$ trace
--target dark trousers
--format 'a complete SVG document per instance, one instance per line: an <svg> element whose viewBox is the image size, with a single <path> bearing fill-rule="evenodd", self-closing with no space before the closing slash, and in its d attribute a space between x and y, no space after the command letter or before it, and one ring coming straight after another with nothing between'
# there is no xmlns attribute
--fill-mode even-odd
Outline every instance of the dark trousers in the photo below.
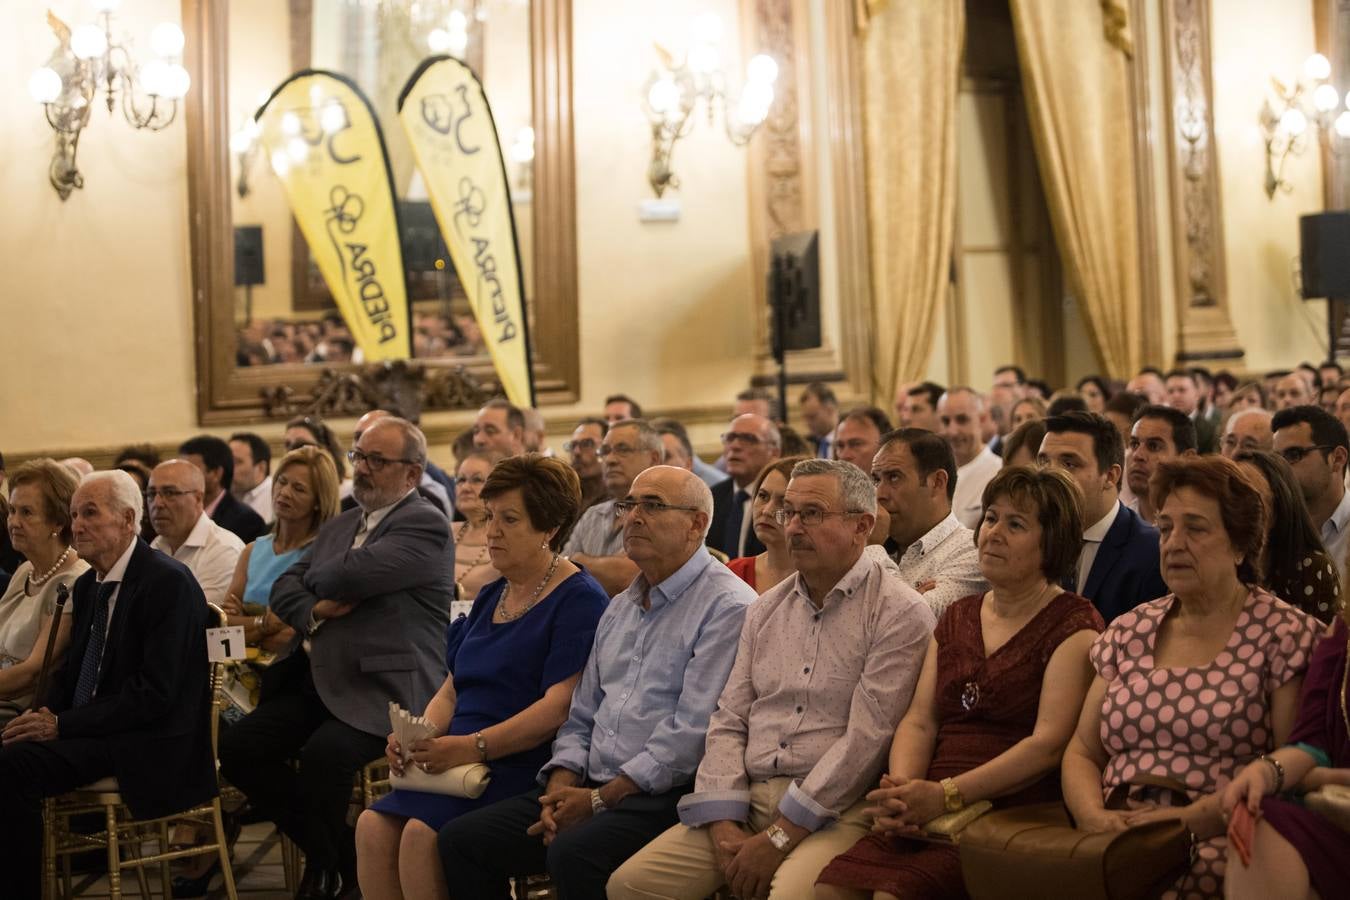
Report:
<svg viewBox="0 0 1350 900"><path fill-rule="evenodd" d="M335 718L324 705L313 684L307 658L300 652L297 659L289 659L277 665L288 667L269 683L271 689L254 712L220 735L219 750L222 774L304 851L308 865L352 875L355 871L354 835L346 820L355 775L364 765L383 756L386 738L360 731ZM294 759L299 761L298 773L289 762Z"/></svg>
<svg viewBox="0 0 1350 900"><path fill-rule="evenodd" d="M607 810L562 831L547 848L539 836L526 835L526 829L539 819L541 788L454 819L440 830L437 841L452 900L497 900L509 897L507 880L512 877L549 873L561 900L603 900L608 878L623 862L678 821L677 802L687 789L683 786L661 795L630 795L612 810Z"/></svg>
<svg viewBox="0 0 1350 900"><path fill-rule="evenodd" d="M0 751L0 874L0 895L17 900L36 900L41 896L42 798L64 793L113 774L113 764L105 741L94 739L67 739L42 742L23 742L7 744Z"/></svg>

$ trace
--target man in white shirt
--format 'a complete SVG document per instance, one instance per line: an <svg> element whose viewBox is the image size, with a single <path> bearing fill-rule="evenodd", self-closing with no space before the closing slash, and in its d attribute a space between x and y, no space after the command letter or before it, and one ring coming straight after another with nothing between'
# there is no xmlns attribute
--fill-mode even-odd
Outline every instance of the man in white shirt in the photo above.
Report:
<svg viewBox="0 0 1350 900"><path fill-rule="evenodd" d="M146 495L157 536L151 546L184 564L193 574L209 602L222 605L244 544L239 537L215 523L205 514L203 505L204 477L197 467L185 460L169 460L158 465L152 472Z"/></svg>
<svg viewBox="0 0 1350 900"><path fill-rule="evenodd" d="M872 463L871 476L877 490L878 505L889 514L889 537L884 546L897 564L903 581L920 592L938 617L955 600L985 591L988 587L980 571L972 530L961 524L951 512L951 500L956 481L956 464L950 445L943 437L921 428L903 428L883 435L883 442Z"/></svg>
<svg viewBox="0 0 1350 900"><path fill-rule="evenodd" d="M1328 555L1336 562L1343 585L1347 577L1346 555L1350 542L1350 495L1345 486L1345 475L1350 446L1346 428L1336 417L1317 406L1303 405L1279 410L1273 418L1274 450L1289 462L1302 491L1313 521L1318 528Z"/></svg>
<svg viewBox="0 0 1350 900"><path fill-rule="evenodd" d="M272 496L272 479L270 474L271 450L267 442L258 435L250 432L238 432L230 437L229 444L234 460L234 472L230 490L236 498L250 507L262 518L263 522L270 525L274 518Z"/></svg>
<svg viewBox="0 0 1350 900"><path fill-rule="evenodd" d="M982 496L984 488L1002 466L1001 459L984 443L983 434L990 423L990 413L983 397L970 387L953 387L944 394L938 405L938 412L942 427L942 435L949 441L958 468L952 503L952 511L960 523L973 530L982 517Z"/></svg>

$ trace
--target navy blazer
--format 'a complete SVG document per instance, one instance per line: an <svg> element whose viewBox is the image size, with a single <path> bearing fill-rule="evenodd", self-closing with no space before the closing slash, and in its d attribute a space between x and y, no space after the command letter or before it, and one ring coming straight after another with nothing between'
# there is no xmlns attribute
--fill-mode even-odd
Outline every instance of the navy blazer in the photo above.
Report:
<svg viewBox="0 0 1350 900"><path fill-rule="evenodd" d="M1142 520L1137 513L1121 503L1118 514L1101 543L1081 593L1093 603L1106 623L1144 602L1165 596L1169 591L1160 574L1159 534L1157 529Z"/></svg>
<svg viewBox="0 0 1350 900"><path fill-rule="evenodd" d="M226 489L211 517L213 521L221 527L237 535L245 544L249 544L268 531L267 525L253 509L237 499Z"/></svg>
<svg viewBox="0 0 1350 900"><path fill-rule="evenodd" d="M138 540L120 586L107 634L95 697L81 708L71 708L82 662L90 642L97 585L93 569L76 579L72 594L72 641L66 664L54 678L49 706L57 715L59 739L99 739L107 742L121 793L134 816L148 818L168 815L209 800L218 791L210 739L210 687L205 633L209 611L202 590L187 567Z"/></svg>
<svg viewBox="0 0 1350 900"><path fill-rule="evenodd" d="M756 556L766 549L754 532L752 523L746 530L745 553L740 553L734 543L729 545L725 538L725 531L728 518L737 488L733 479L729 478L711 487L714 508L706 544L726 554L731 558L742 556ZM752 515L751 507L747 507L745 514L747 518Z"/></svg>

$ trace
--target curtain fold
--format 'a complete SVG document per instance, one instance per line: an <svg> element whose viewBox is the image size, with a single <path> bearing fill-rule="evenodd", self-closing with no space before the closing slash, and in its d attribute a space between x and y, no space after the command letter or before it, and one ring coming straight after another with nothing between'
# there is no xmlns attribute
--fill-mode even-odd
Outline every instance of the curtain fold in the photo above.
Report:
<svg viewBox="0 0 1350 900"><path fill-rule="evenodd" d="M956 206L956 115L964 26L964 0L931 0L882 3L872 0L863 53L866 170L873 284L872 329L873 357L872 391L888 403L899 383L920 378L926 369L943 304L948 295Z"/></svg>
<svg viewBox="0 0 1350 900"><path fill-rule="evenodd" d="M1010 0L1030 126L1056 238L1072 288L1079 301L1087 328L1109 377L1130 378L1143 363L1139 339L1142 323L1139 275L1138 219L1128 58L1119 36L1128 34L1128 21L1110 21L1109 3L1066 3L1061 0Z"/></svg>

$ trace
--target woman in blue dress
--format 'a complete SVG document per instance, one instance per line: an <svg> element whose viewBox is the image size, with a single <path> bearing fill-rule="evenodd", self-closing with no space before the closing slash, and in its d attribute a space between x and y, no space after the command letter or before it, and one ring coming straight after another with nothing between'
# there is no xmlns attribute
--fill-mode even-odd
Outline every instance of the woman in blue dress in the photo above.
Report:
<svg viewBox="0 0 1350 900"><path fill-rule="evenodd" d="M357 823L358 880L365 900L448 895L435 840L440 827L460 814L527 791L550 754L552 738L568 716L572 693L588 657L597 623L609 598L597 581L558 553L580 510L580 484L570 465L535 453L503 460L494 467L480 494L487 508L487 543L492 564L503 576L480 589L469 615L449 625L447 655L448 677L422 713L442 736L408 746L412 764L434 774L468 763L486 762L492 775L486 791L476 800L403 789L395 790L364 812ZM386 754L393 771L401 773L403 751L391 738Z"/></svg>

